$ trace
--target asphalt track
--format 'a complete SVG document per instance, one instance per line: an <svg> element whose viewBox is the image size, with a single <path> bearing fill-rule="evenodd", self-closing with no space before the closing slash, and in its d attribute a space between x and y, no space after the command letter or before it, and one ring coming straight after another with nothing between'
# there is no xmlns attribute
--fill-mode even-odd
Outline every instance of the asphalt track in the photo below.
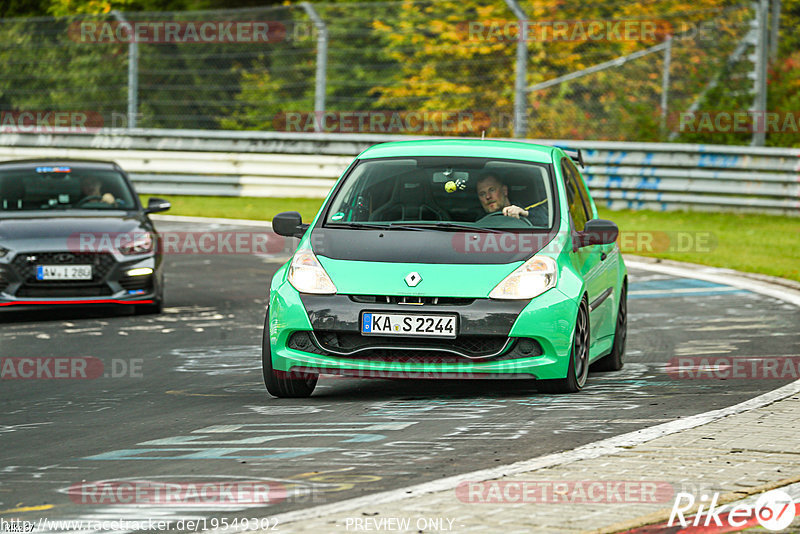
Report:
<svg viewBox="0 0 800 534"><path fill-rule="evenodd" d="M77 519L160 519L265 517L563 451L598 440L735 404L786 384L793 379L686 379L669 372L669 362L677 357L717 356L761 358L797 355L800 344L800 318L795 307L773 298L725 285L630 269L629 336L625 370L615 373L591 373L587 387L581 394L561 396L540 394L531 383L503 381L457 382L323 378L311 399L274 399L267 395L261 378L260 343L269 280L286 255L170 255L166 257L167 308L161 316L136 316L113 310L70 310L0 313L0 357L91 357L103 361L102 372L96 379L0 379L0 457L0 517L33 521ZM268 503L125 502L117 497L93 503L83 489L101 481L170 482L189 486L208 483L268 481L289 492ZM159 230L203 230L195 224L160 222Z"/></svg>

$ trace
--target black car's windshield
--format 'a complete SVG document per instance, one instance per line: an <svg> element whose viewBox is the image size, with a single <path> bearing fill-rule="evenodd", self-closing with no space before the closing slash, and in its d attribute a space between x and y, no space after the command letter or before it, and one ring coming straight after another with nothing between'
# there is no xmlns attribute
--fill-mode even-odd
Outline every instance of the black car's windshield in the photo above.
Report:
<svg viewBox="0 0 800 534"><path fill-rule="evenodd" d="M331 201L326 220L326 226L353 228L362 223L367 228L379 224L388 224L390 229L403 229L411 226L451 231L455 229L546 230L553 225L554 196L548 165L488 158L458 157L418 157L362 160L347 177L345 182Z"/></svg>
<svg viewBox="0 0 800 534"><path fill-rule="evenodd" d="M122 175L118 171L67 166L48 166L43 165L20 169L0 170L0 211L27 211L80 209L105 210L134 209L136 205L133 196Z"/></svg>

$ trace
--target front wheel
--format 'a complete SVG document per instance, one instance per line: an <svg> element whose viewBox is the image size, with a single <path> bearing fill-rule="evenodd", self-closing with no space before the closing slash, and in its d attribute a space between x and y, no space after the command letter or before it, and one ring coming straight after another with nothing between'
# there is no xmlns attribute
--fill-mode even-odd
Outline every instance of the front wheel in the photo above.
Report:
<svg viewBox="0 0 800 534"><path fill-rule="evenodd" d="M281 398L302 398L309 397L314 390L319 376L315 374L296 375L283 371L273 370L271 348L269 334L269 309L267 309L263 335L262 338L262 367L265 384L268 392L273 396Z"/></svg>
<svg viewBox="0 0 800 534"><path fill-rule="evenodd" d="M589 330L589 314L587 301L583 299L580 304L575 324L575 328L570 355L570 359L566 378L560 379L541 380L537 384L539 390L548 393L572 393L580 391L584 386L588 376L589 362L589 347L590 343Z"/></svg>

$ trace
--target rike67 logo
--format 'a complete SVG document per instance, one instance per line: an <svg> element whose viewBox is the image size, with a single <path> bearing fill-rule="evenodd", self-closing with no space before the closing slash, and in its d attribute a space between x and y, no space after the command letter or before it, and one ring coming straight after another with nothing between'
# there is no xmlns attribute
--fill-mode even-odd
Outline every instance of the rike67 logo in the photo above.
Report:
<svg viewBox="0 0 800 534"><path fill-rule="evenodd" d="M781 531L790 526L796 516L798 505L789 494L781 490L772 490L761 495L754 504L743 502L718 505L719 494L715 493L710 500L707 495L702 495L698 504L693 494L681 492L677 494L667 526L694 527L701 527L703 532L728 532L758 525L770 531ZM685 513L693 509L698 505L694 517L685 517ZM695 531L687 528L686 532Z"/></svg>

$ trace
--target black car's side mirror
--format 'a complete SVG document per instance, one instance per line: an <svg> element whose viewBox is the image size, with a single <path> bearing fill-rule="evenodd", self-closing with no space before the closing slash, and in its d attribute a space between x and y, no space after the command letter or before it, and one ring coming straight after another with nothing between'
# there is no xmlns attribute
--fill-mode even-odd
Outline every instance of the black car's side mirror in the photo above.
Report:
<svg viewBox="0 0 800 534"><path fill-rule="evenodd" d="M309 226L308 224L303 224L301 216L298 212L290 211L292 212L283 212L276 215L272 221L272 227L274 232L279 235L287 237L294 237L301 238Z"/></svg>
<svg viewBox="0 0 800 534"><path fill-rule="evenodd" d="M150 198L147 206L144 211L147 213L151 213L162 212L171 209L171 203L163 199L157 198Z"/></svg>
<svg viewBox="0 0 800 534"><path fill-rule="evenodd" d="M618 237L619 231L618 226L612 221L600 219L593 219L588 221L585 226L584 231L579 233L579 247L594 245L604 245L614 243Z"/></svg>

